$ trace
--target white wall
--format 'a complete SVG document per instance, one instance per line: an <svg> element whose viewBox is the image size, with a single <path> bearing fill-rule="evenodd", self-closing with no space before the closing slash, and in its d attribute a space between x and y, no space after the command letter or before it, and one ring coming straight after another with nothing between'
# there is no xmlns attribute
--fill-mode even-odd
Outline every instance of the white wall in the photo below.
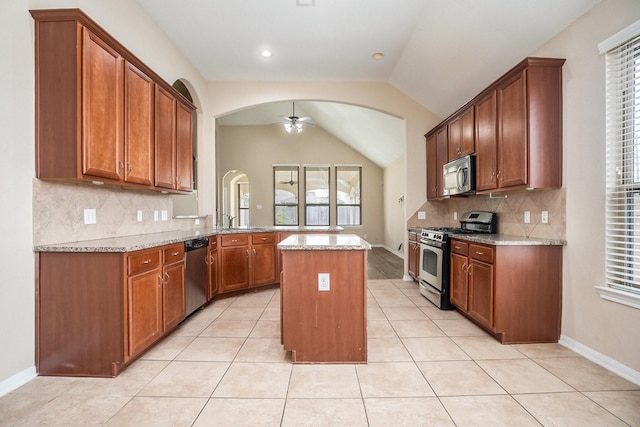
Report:
<svg viewBox="0 0 640 427"><path fill-rule="evenodd" d="M536 52L536 56L563 57L567 59L563 69L564 87L564 127L563 131L564 183L566 190L566 234L568 243L564 251L564 282L562 334L595 351L614 359L636 371L640 370L640 310L601 299L593 287L604 284L605 256L605 58L597 53L597 44L640 18L640 2L633 0L605 0Z"/></svg>
<svg viewBox="0 0 640 427"><path fill-rule="evenodd" d="M32 184L35 174L34 127L34 24L28 9L63 8L79 7L171 84L178 78L186 79L194 95L199 99L200 115L207 115L206 84L199 74L134 1L124 0L97 1L83 0L17 0L0 2L0 52L3 62L0 84L2 102L0 106L0 126L2 133L0 148L0 184L2 196L2 214L0 224L0 271L3 279L0 285L0 337L4 350L0 355L0 395L34 373L35 354L34 265L32 215ZM205 139L213 140L213 119L206 123L201 120L200 140L203 145L203 153L210 152L211 144L204 144ZM204 168L202 190L211 192L212 173L210 166Z"/></svg>
<svg viewBox="0 0 640 427"><path fill-rule="evenodd" d="M402 156L384 169L384 188L383 192L384 196L384 245L386 249L404 258L406 230L405 191L405 166L406 156ZM423 173L419 172L414 174L419 180ZM409 182L413 180L413 176L407 178ZM398 249L401 243L403 248ZM398 201L402 197L402 202Z"/></svg>

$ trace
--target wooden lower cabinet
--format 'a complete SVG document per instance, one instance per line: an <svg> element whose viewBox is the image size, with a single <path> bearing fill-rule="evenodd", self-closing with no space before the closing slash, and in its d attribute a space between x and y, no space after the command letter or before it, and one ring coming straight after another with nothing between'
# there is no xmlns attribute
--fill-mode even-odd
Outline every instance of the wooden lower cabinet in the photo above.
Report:
<svg viewBox="0 0 640 427"><path fill-rule="evenodd" d="M39 252L37 258L36 314L36 367L39 375L53 375L110 377L118 375L128 364L175 327L184 317L184 254L183 243L128 253L90 252Z"/></svg>
<svg viewBox="0 0 640 427"><path fill-rule="evenodd" d="M208 267L208 278L209 284L208 289L207 300L211 300L218 294L219 290L218 267L219 263L218 258L218 253L217 248L218 244L218 240L216 236L209 237L209 244L207 261Z"/></svg>
<svg viewBox="0 0 640 427"><path fill-rule="evenodd" d="M451 301L461 312L491 333L502 343L557 342L560 336L562 287L562 246L542 245L483 245L452 239L451 244L451 267L450 271Z"/></svg>
<svg viewBox="0 0 640 427"><path fill-rule="evenodd" d="M417 232L411 231L410 230L408 240L408 273L414 280L419 281L419 268L420 246L419 238Z"/></svg>
<svg viewBox="0 0 640 427"><path fill-rule="evenodd" d="M278 259L276 241L277 233L257 233L252 235L252 250L251 269L252 275L251 286L260 286L279 282L278 267Z"/></svg>

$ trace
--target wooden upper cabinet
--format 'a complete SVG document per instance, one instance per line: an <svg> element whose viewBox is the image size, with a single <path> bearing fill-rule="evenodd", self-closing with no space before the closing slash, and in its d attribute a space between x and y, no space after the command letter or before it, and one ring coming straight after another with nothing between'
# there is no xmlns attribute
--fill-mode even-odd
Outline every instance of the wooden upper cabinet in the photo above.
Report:
<svg viewBox="0 0 640 427"><path fill-rule="evenodd" d="M426 166L427 171L426 175L427 185L427 199L429 200L438 199L437 159L437 147L435 134L427 135L426 142L427 147L426 149L427 153Z"/></svg>
<svg viewBox="0 0 640 427"><path fill-rule="evenodd" d="M170 189L175 188L175 160L176 138L176 102L174 97L161 87L157 87L156 94L156 120L155 127L156 131L155 152L155 186Z"/></svg>
<svg viewBox="0 0 640 427"><path fill-rule="evenodd" d="M125 181L147 185L153 185L154 173L154 128L155 120L154 111L155 85L152 79L129 62L125 62Z"/></svg>
<svg viewBox="0 0 640 427"><path fill-rule="evenodd" d="M187 191L191 191L193 186L193 150L192 146L193 142L193 114L192 109L179 102L177 103L176 120L176 183L178 190Z"/></svg>
<svg viewBox="0 0 640 427"><path fill-rule="evenodd" d="M473 105L464 111L463 113L456 117L449 123L448 160L451 161L469 154L473 154L475 149L475 134L474 111Z"/></svg>
<svg viewBox="0 0 640 427"><path fill-rule="evenodd" d="M83 113L82 134L82 148L83 158L82 174L94 177L101 177L121 181L124 177L124 147L122 105L123 93L123 60L116 50L84 27L82 31L83 37L82 44L83 48L82 63L82 109Z"/></svg>
<svg viewBox="0 0 640 427"><path fill-rule="evenodd" d="M526 185L528 181L528 152L527 129L528 125L526 99L526 88L525 73L521 72L497 89L498 133L499 148L498 153L498 171L497 178L500 187L506 187Z"/></svg>
<svg viewBox="0 0 640 427"><path fill-rule="evenodd" d="M492 90L488 95L477 102L475 108L475 118L476 136L475 141L476 163L476 190L481 191L495 189L497 186L496 178L497 168L497 125L496 92Z"/></svg>
<svg viewBox="0 0 640 427"><path fill-rule="evenodd" d="M41 179L58 179L102 182L128 188L157 190L184 193L191 191L193 178L191 147L193 105L81 11L77 9L56 9L52 10L30 10L35 22L36 103L36 176ZM158 161L156 152L157 130L168 135L160 137L160 151L165 149L164 143L171 145L170 154ZM176 151L176 140L186 142L178 155ZM167 104L162 102L170 99L172 113L165 117ZM171 169L170 173L155 170L156 164ZM167 97L158 101L155 96L159 93ZM177 113L177 104L184 108L182 113ZM160 184L156 186L156 177Z"/></svg>

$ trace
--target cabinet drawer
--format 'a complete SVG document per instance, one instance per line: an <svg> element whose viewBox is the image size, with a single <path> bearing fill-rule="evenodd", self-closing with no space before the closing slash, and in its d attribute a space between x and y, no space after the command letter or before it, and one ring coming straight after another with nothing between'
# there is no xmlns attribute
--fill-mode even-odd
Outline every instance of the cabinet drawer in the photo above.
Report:
<svg viewBox="0 0 640 427"><path fill-rule="evenodd" d="M252 235L252 243L255 244L262 244L275 243L276 239L275 238L275 233L256 233Z"/></svg>
<svg viewBox="0 0 640 427"><path fill-rule="evenodd" d="M228 246L241 246L249 244L249 240L250 234L238 234L236 235L225 235L221 236L221 246L225 247Z"/></svg>
<svg viewBox="0 0 640 427"><path fill-rule="evenodd" d="M418 233L414 232L409 232L408 235L408 240L411 241L418 241Z"/></svg>
<svg viewBox="0 0 640 427"><path fill-rule="evenodd" d="M152 251L147 251L130 255L127 257L128 271L128 275L133 275L160 267L161 255L160 250L154 250Z"/></svg>
<svg viewBox="0 0 640 427"><path fill-rule="evenodd" d="M451 252L461 255L467 256L469 251L469 245L470 244L455 240L451 240Z"/></svg>
<svg viewBox="0 0 640 427"><path fill-rule="evenodd" d="M209 239L209 249L212 250L216 250L218 245L218 241L217 236L210 236Z"/></svg>
<svg viewBox="0 0 640 427"><path fill-rule="evenodd" d="M494 263L494 248L486 246L482 246L471 244L469 248L469 254L470 258L474 259L488 263Z"/></svg>
<svg viewBox="0 0 640 427"><path fill-rule="evenodd" d="M178 244L172 245L164 248L163 253L163 260L164 264L169 264L175 262L180 261L184 259L184 246L183 242Z"/></svg>

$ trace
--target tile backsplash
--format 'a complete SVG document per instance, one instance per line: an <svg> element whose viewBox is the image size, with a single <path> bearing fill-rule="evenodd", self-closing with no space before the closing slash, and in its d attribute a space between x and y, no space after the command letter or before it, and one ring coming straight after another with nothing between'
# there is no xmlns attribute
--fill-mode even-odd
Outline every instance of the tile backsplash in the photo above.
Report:
<svg viewBox="0 0 640 427"><path fill-rule="evenodd" d="M566 232L566 189L524 191L493 195L491 199L489 195L477 195L464 198L451 198L439 201L427 202L418 210L425 212L425 220L418 219L417 211L407 222L408 228L423 228L431 226L441 226L460 227L459 218L463 213L470 211L489 211L498 213L498 232L502 234L530 237L565 240ZM542 224L541 219L541 211L548 211L549 219L548 224ZM524 223L524 211L530 211L530 223ZM454 220L455 211L458 215L458 220Z"/></svg>
<svg viewBox="0 0 640 427"><path fill-rule="evenodd" d="M212 217L200 218L200 225L195 225L195 219L172 219L172 200L170 195L140 191L123 190L118 188L97 186L89 184L79 184L45 181L33 179L33 217L34 245L62 243L166 231L185 230L212 226ZM84 225L84 209L96 209L96 224ZM137 211L142 210L143 222L137 222ZM162 210L167 211L167 221L162 221ZM154 222L154 211L158 211L159 219Z"/></svg>

